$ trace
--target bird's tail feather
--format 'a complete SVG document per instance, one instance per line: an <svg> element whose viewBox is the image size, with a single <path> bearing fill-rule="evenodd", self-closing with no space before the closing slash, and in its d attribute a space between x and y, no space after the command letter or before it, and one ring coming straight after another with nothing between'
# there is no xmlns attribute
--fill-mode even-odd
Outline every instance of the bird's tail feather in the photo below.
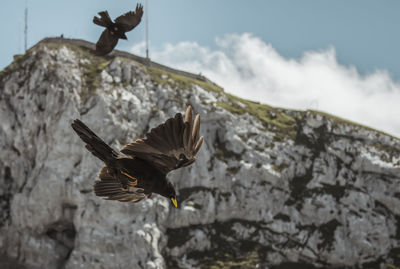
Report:
<svg viewBox="0 0 400 269"><path fill-rule="evenodd" d="M112 23L112 21L107 11L102 11L104 12L99 12L100 18L96 17L96 16L93 18L93 22L98 25L100 26L107 27L111 25Z"/></svg>
<svg viewBox="0 0 400 269"><path fill-rule="evenodd" d="M108 197L113 196L119 194L121 194L121 184L118 182L114 180L109 179L107 180L102 179L101 181L95 181L94 187L94 191L97 196L104 197Z"/></svg>
<svg viewBox="0 0 400 269"><path fill-rule="evenodd" d="M92 131L80 120L76 119L71 125L74 130L79 136L86 144L86 148L95 156L107 164L112 162L118 157L118 153L109 146Z"/></svg>
<svg viewBox="0 0 400 269"><path fill-rule="evenodd" d="M121 189L121 184L114 179L107 178L103 178L99 181L95 181L94 186L94 191L96 195L101 197L106 200L117 200L121 202L132 202L134 203L139 201L146 197L150 197L150 195L146 195L142 192L131 192ZM105 167L103 170L107 168Z"/></svg>

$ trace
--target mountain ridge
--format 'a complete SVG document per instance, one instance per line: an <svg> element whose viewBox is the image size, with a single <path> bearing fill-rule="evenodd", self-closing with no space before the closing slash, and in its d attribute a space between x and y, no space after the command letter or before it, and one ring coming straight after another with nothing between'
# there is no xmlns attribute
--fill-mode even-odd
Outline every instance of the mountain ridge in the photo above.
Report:
<svg viewBox="0 0 400 269"><path fill-rule="evenodd" d="M212 90L221 91L231 97L228 99L239 101L244 101L247 103L264 106L265 109L269 107L281 109L286 111L303 112L307 112L321 114L333 119L339 121L364 128L389 136L395 139L399 139L398 137L378 129L345 119L326 112L308 109L309 110L297 110L286 108L273 107L269 105L254 101L244 99L225 92L223 88L207 78L206 76L172 68L167 66L150 60L144 57L138 56L134 54L119 50L115 50L107 56L99 57L109 61L118 57L129 59L146 66L154 70L163 71L189 79L193 79L192 83L199 83L203 85L209 85ZM43 39L29 49L28 52L41 44L45 44L72 45L73 47L88 50L92 50L95 48L95 44L81 39L76 39L60 37L48 37ZM0 71L0 77L6 74L9 69L12 69L13 65L23 58L25 54L14 56L14 62ZM238 109L225 106L232 112L240 113ZM178 79L182 81L182 78Z"/></svg>
<svg viewBox="0 0 400 269"><path fill-rule="evenodd" d="M290 265L314 268L379 268L387 263L399 264L400 235L398 222L400 218L400 143L398 139L318 112L283 109L248 101L226 93L218 86L153 67L122 57L94 57L85 48L63 43L41 42L0 73L0 143L3 149L0 154L0 255L15 264L29 268L117 268L130 266L137 268L255 268L286 268ZM188 103L201 115L201 134L206 138L196 161L191 167L170 174L178 193L179 210L171 209L168 201L156 195L138 204L126 204L101 200L92 193L92 185L101 167L101 162L93 158L69 126L73 119L80 118L107 142L117 149L131 140L141 137L150 129L178 112L183 112Z"/></svg>

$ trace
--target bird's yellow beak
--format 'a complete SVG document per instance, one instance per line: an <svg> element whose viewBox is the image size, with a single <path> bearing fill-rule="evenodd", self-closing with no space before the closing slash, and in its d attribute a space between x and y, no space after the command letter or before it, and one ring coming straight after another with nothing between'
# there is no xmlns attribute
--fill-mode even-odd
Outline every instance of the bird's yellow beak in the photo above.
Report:
<svg viewBox="0 0 400 269"><path fill-rule="evenodd" d="M170 198L175 207L177 208L177 200L173 197Z"/></svg>

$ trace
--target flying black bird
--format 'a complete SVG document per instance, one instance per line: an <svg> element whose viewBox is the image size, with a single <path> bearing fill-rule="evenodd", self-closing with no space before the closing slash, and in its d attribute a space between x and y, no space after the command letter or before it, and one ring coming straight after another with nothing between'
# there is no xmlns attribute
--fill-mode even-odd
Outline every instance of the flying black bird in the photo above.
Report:
<svg viewBox="0 0 400 269"><path fill-rule="evenodd" d="M151 130L144 139L139 139L123 147L122 154L114 150L103 141L82 122L77 119L72 123L72 127L75 131L86 144L86 148L95 156L104 162L105 166L101 170L99 176L100 180L95 181L94 188L95 194L107 200L117 200L123 202L138 202L144 198L148 198L154 192L170 199L177 208L176 193L172 184L165 176L171 171L192 164L196 159L196 155L202 145L203 137L198 137L200 125L200 115L196 116L192 123L192 108L188 105L184 121L181 113L177 113L174 118L170 118L166 122Z"/></svg>
<svg viewBox="0 0 400 269"><path fill-rule="evenodd" d="M100 18L96 17L93 18L93 22L98 25L106 28L102 33L96 45L96 49L93 54L100 55L105 55L112 51L117 44L119 39L123 39L127 40L125 33L133 29L141 22L141 18L143 14L143 8L141 4L137 4L135 13L131 11L122 15L115 19L115 22L112 21L107 11L99 12Z"/></svg>

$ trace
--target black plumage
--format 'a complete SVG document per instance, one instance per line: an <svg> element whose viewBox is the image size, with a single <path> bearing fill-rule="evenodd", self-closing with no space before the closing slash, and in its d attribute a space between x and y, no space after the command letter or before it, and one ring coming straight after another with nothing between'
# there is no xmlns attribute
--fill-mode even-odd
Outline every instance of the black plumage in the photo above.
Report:
<svg viewBox="0 0 400 269"><path fill-rule="evenodd" d="M151 130L144 139L139 139L123 147L120 153L114 150L101 139L82 122L77 119L72 123L72 127L75 131L86 144L86 148L95 156L104 162L105 166L101 170L99 176L100 180L96 181L94 185L94 190L96 195L108 200L117 200L123 202L138 202L144 198L148 198L154 192L170 199L176 207L176 193L172 184L165 176L171 171L192 164L196 159L196 155L202 145L203 137L199 138L200 116L196 116L194 121L192 121L192 108L188 106L185 116L185 121L180 113L176 114L174 118L170 118L166 122Z"/></svg>
<svg viewBox="0 0 400 269"><path fill-rule="evenodd" d="M115 19L115 22L112 21L107 11L99 12L100 17L94 17L93 22L98 25L106 28L102 33L96 45L96 50L95 48L94 54L99 55L105 55L112 51L118 43L118 39L123 39L127 40L125 33L135 28L141 21L143 13L143 8L141 4L137 4L135 12L130 11L122 15Z"/></svg>

